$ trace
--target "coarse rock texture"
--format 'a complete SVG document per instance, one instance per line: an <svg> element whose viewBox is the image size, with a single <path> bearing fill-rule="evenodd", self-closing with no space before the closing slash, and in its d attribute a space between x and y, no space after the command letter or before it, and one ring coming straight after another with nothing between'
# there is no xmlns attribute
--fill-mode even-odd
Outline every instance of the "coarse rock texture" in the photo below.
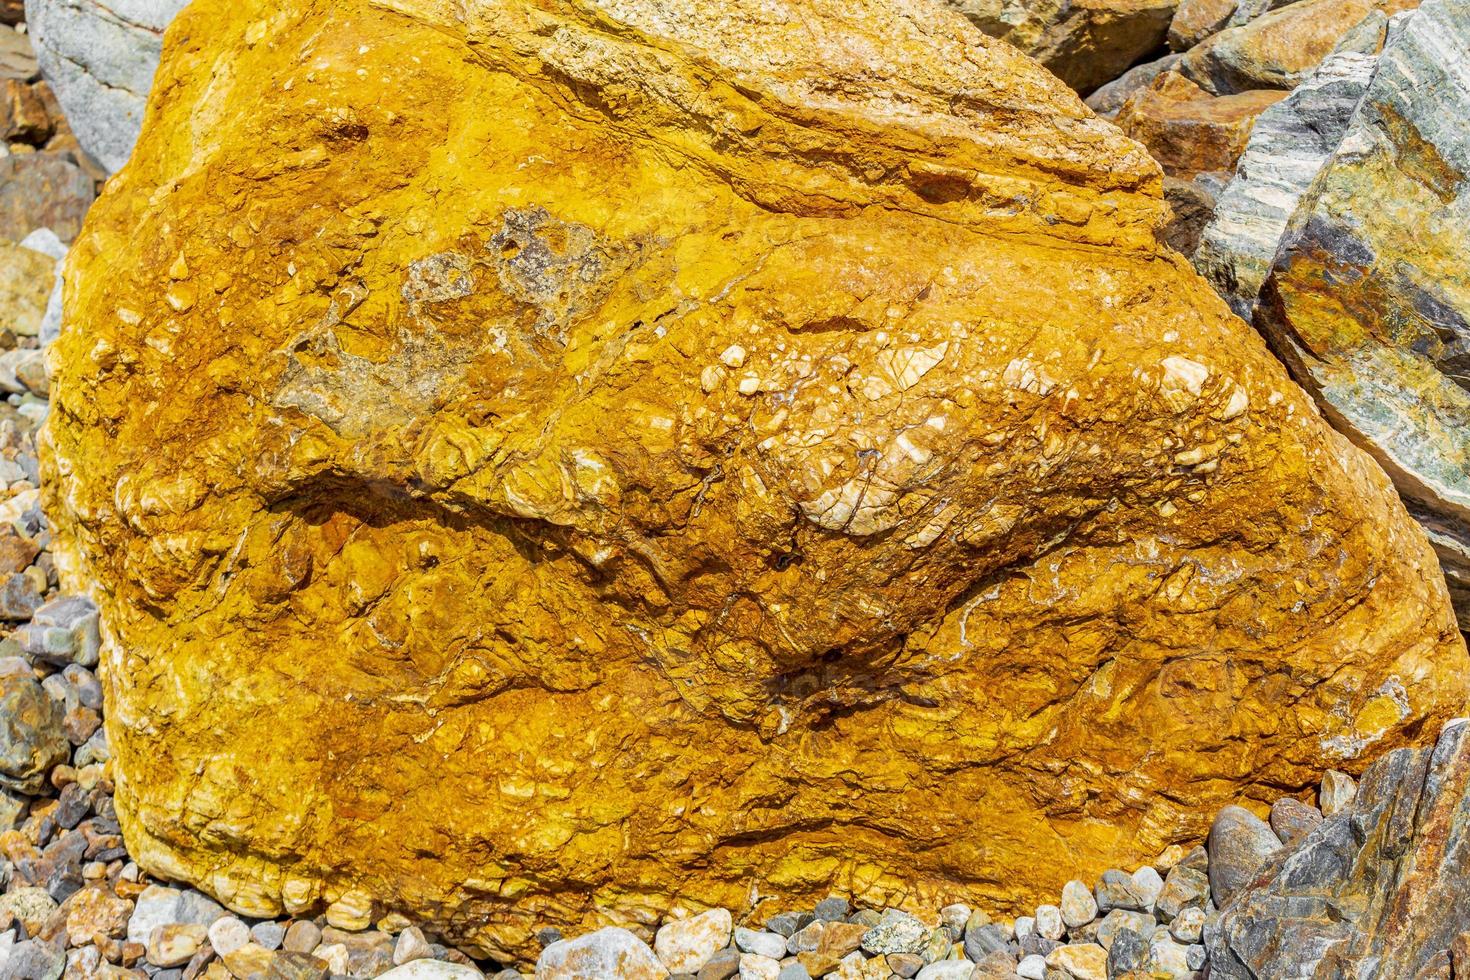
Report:
<svg viewBox="0 0 1470 980"><path fill-rule="evenodd" d="M989 36L1003 39L1034 58L1076 90L1089 91L1116 78L1141 59L1163 46L1178 0L945 0Z"/></svg>
<svg viewBox="0 0 1470 980"><path fill-rule="evenodd" d="M1086 104L1101 116L1112 119L1129 99L1150 87L1158 77L1173 67L1181 56L1174 52L1153 61L1135 66L1117 78L1102 86L1087 97Z"/></svg>
<svg viewBox="0 0 1470 980"><path fill-rule="evenodd" d="M1204 172L1230 172L1247 145L1251 129L1258 115L1286 95L1277 91L1253 91L1227 96L1213 96L1180 74L1169 72L1160 75L1151 86L1131 98L1118 112L1117 124L1126 134L1144 144L1169 176L1187 179Z"/></svg>
<svg viewBox="0 0 1470 980"><path fill-rule="evenodd" d="M1218 804L1310 785L1326 765L1351 770L1463 707L1470 670L1430 548L1375 466L1326 425L1261 342L1157 236L1164 212L1157 164L1040 68L944 8L876 0L521 2L195 0L171 27L149 120L130 164L108 183L67 263L68 322L55 346L46 486L61 577L100 603L119 816L140 866L203 887L244 915L321 909L347 923L393 910L477 951L528 959L537 927L631 926L643 939L672 900L760 915L835 891L874 906L1027 908L1071 879L1200 835ZM1063 841L1071 861L1035 861Z"/></svg>
<svg viewBox="0 0 1470 980"><path fill-rule="evenodd" d="M1315 395L1334 424L1378 458L1434 541L1449 580L1463 627L1470 629L1470 257L1470 46L1470 4L1438 0L1401 19L1335 153L1300 204L1278 248L1256 318L1296 376Z"/></svg>
<svg viewBox="0 0 1470 980"><path fill-rule="evenodd" d="M162 31L188 0L26 0L27 25L45 77L49 80L81 146L109 171L117 170L127 159L142 123L143 111L159 57Z"/></svg>
<svg viewBox="0 0 1470 980"><path fill-rule="evenodd" d="M1293 90L1332 52L1352 29L1374 14L1390 14L1415 6L1414 0L1299 0L1243 24L1222 31L1188 51L1178 64L1179 71L1213 94L1225 95L1257 89Z"/></svg>
<svg viewBox="0 0 1470 980"><path fill-rule="evenodd" d="M1447 727L1433 748L1398 750L1372 765L1364 775L1357 797L1346 809L1326 819L1294 847L1280 851L1205 931L1213 978L1252 980L1259 977L1352 977L1364 980L1450 977L1449 951L1470 921L1470 730L1463 720ZM1459 977L1465 964L1456 962L1454 976Z"/></svg>
<svg viewBox="0 0 1470 980"><path fill-rule="evenodd" d="M1171 216L1163 232L1163 242L1186 257L1193 255L1199 244L1204 228L1213 216L1217 197L1228 179L1226 174L1218 172L1205 172L1186 178L1166 176L1164 182L1164 196L1171 209Z"/></svg>
<svg viewBox="0 0 1470 980"><path fill-rule="evenodd" d="M34 336L39 333L56 277L57 261L50 256L30 248L0 240L0 330L9 330L16 336Z"/></svg>
<svg viewBox="0 0 1470 980"><path fill-rule="evenodd" d="M1350 120L1373 73L1376 56L1344 52L1330 57L1285 99L1265 110L1257 119L1233 177L1216 202L1213 218L1203 231L1193 263L1241 317L1251 320L1261 287L1271 267L1280 240L1303 194L1341 141Z"/></svg>
<svg viewBox="0 0 1470 980"><path fill-rule="evenodd" d="M66 153L45 151L0 157L0 239L19 241L39 229L48 228L68 242L76 235L95 196L93 180Z"/></svg>

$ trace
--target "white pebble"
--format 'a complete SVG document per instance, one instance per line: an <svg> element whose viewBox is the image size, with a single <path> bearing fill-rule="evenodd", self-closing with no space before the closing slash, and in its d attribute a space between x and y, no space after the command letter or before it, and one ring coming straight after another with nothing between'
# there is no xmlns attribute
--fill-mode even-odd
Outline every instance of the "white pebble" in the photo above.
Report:
<svg viewBox="0 0 1470 980"><path fill-rule="evenodd" d="M1064 933L1064 921L1060 910L1057 906L1049 905L1043 905L1037 908L1035 918L1035 930L1041 937L1056 941L1060 941Z"/></svg>
<svg viewBox="0 0 1470 980"><path fill-rule="evenodd" d="M1025 980L1045 980L1046 974L1046 967L1045 958L1038 954L1031 954L1024 957L1018 965L1016 971L1017 975Z"/></svg>
<svg viewBox="0 0 1470 980"><path fill-rule="evenodd" d="M777 980L780 972L780 964L778 960L770 957L752 953L743 953L739 961L739 974L740 980Z"/></svg>
<svg viewBox="0 0 1470 980"><path fill-rule="evenodd" d="M215 921L208 929L209 942L217 955L225 956L239 949L251 941L251 934L248 926L241 920L233 916L228 916Z"/></svg>

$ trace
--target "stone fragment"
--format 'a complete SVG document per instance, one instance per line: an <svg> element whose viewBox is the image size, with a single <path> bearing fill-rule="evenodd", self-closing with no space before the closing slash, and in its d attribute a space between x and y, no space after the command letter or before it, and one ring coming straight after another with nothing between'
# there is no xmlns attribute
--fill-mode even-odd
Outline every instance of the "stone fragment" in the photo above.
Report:
<svg viewBox="0 0 1470 980"><path fill-rule="evenodd" d="M0 239L20 240L37 229L49 228L66 241L73 239L80 230L82 220L96 196L92 179L64 154L48 151L0 156Z"/></svg>
<svg viewBox="0 0 1470 980"><path fill-rule="evenodd" d="M270 921L256 923L249 930L252 941L269 950L276 950L281 948L286 927L282 923ZM409 937L409 944L417 950L426 954L428 947L421 931L411 927L404 930L398 939L401 944L405 937ZM406 962L409 957L399 960L396 949L394 954L396 962Z"/></svg>
<svg viewBox="0 0 1470 980"><path fill-rule="evenodd" d="M1007 938L1004 930L997 924L988 922L981 924L972 920L967 926L963 941L964 953L968 959L977 962L990 953L1006 948Z"/></svg>
<svg viewBox="0 0 1470 980"><path fill-rule="evenodd" d="M1361 712L1390 677L1414 678L1413 702L1374 745L1389 750L1461 709L1470 672L1428 549L1373 466L1316 416L1268 351L1157 238L1163 211L1157 165L1042 70L945 9L884 0L559 2L276 2L264 19L255 5L194 0L174 24L147 130L68 259L67 329L56 343L43 468L59 576L101 602L118 813L138 863L205 886L252 918L317 908L348 888L485 957L528 959L540 926L579 930L687 901L745 909L752 891L807 905L858 882L857 902L952 893L1014 911L1057 897L1070 868L1036 858L1064 839L1071 867L1133 866L1167 842L1197 835L1222 801L1315 782L1334 743L1382 720ZM205 834L180 837L190 799L222 808ZM972 838L979 820L1008 829L981 855ZM913 820L914 799L961 800ZM701 805L668 806L694 786L711 788Z"/></svg>
<svg viewBox="0 0 1470 980"><path fill-rule="evenodd" d="M967 924L975 913L968 905L961 903L953 903L940 908L940 919L943 924L952 930L956 937L962 936Z"/></svg>
<svg viewBox="0 0 1470 980"><path fill-rule="evenodd" d="M19 245L0 241L0 326L19 336L34 336L38 334L55 277L55 262L50 257Z"/></svg>
<svg viewBox="0 0 1470 980"><path fill-rule="evenodd" d="M667 969L674 973L694 973L717 951L729 945L733 926L731 913L727 909L715 908L681 919L670 921L659 928L655 936L654 950Z"/></svg>
<svg viewBox="0 0 1470 980"><path fill-rule="evenodd" d="M373 903L371 895L360 889L354 889L346 892L327 906L325 914L326 921L335 928L350 931L357 931L365 929L372 923L373 913Z"/></svg>
<svg viewBox="0 0 1470 980"><path fill-rule="evenodd" d="M911 914L895 909L884 910L882 921L863 935L860 941L861 949L870 955L879 955L891 953L919 953L927 944L931 932L921 921Z"/></svg>
<svg viewBox="0 0 1470 980"><path fill-rule="evenodd" d="M92 943L101 944L108 939L124 936L133 908L133 903L116 895L107 887L92 885L79 890L67 901L66 932L69 945L77 947Z"/></svg>
<svg viewBox="0 0 1470 980"><path fill-rule="evenodd" d="M828 922L827 927L822 931L817 947L818 951L828 953L841 958L858 949L869 929L860 923Z"/></svg>
<svg viewBox="0 0 1470 980"><path fill-rule="evenodd" d="M1152 911L1162 890L1163 884L1163 879L1155 868L1145 864L1137 869L1130 875L1134 893L1143 903L1143 910Z"/></svg>
<svg viewBox="0 0 1470 980"><path fill-rule="evenodd" d="M799 963L788 963L782 967L777 977L777 980L811 980L811 977L807 970Z"/></svg>
<svg viewBox="0 0 1470 980"><path fill-rule="evenodd" d="M1021 958L1015 972L1023 980L1046 980L1047 972L1045 957L1037 954L1030 954Z"/></svg>
<svg viewBox="0 0 1470 980"><path fill-rule="evenodd" d="M1227 806L1215 817L1206 846L1209 854L1208 877L1214 904L1223 908L1238 889L1247 882L1281 843L1268 824L1250 811L1238 806Z"/></svg>
<svg viewBox="0 0 1470 980"><path fill-rule="evenodd" d="M1444 977L1434 962L1459 942L1470 916L1470 891L1464 887L1470 867L1470 724L1459 721L1445 728L1432 748L1393 751L1372 764L1362 776L1356 797L1307 838L1280 850L1205 932L1212 978L1231 980L1260 977L1299 976L1330 969L1333 975L1414 978Z"/></svg>
<svg viewBox="0 0 1470 980"><path fill-rule="evenodd" d="M1015 0L946 0L986 34L1003 39L1033 57L1076 90L1088 91L1116 78L1143 57L1160 47L1165 39L1177 0L1106 0L1102 2L1068 3L1045 0L1022 2Z"/></svg>
<svg viewBox="0 0 1470 980"><path fill-rule="evenodd" d="M208 927L208 937L210 944L216 953L222 956L235 950L252 941L251 930L244 922L233 916L227 916L217 920ZM312 942L308 948L295 950L309 952L314 949L319 939L319 930L316 941Z"/></svg>
<svg viewBox="0 0 1470 980"><path fill-rule="evenodd" d="M1088 943L1060 946L1047 956L1045 962L1048 967L1061 971L1064 976L1076 980L1108 980L1107 967L1108 952L1100 945Z"/></svg>
<svg viewBox="0 0 1470 980"><path fill-rule="evenodd" d="M81 596L63 596L48 601L35 610L30 622L16 631L16 639L24 651L39 659L60 667L73 663L90 668L98 663L100 639L97 608L91 600Z"/></svg>
<svg viewBox="0 0 1470 980"><path fill-rule="evenodd" d="M734 943L740 951L755 953L777 959L784 957L787 951L786 939L777 934L769 932L761 932L741 927L734 930Z"/></svg>
<svg viewBox="0 0 1470 980"><path fill-rule="evenodd" d="M1115 909L1142 911L1148 908L1148 902L1134 882L1132 876L1118 869L1111 869L1103 872L1095 888L1095 900L1097 909L1104 914Z"/></svg>
<svg viewBox="0 0 1470 980"><path fill-rule="evenodd" d="M1129 974L1143 969L1149 954L1149 941L1133 929L1122 929L1113 935L1111 943L1108 947L1107 967L1107 976L1111 978Z"/></svg>
<svg viewBox="0 0 1470 980"><path fill-rule="evenodd" d="M1072 880L1065 885L1062 891L1060 910L1062 921L1070 928L1080 927L1096 918L1099 908L1091 889L1081 881Z"/></svg>
<svg viewBox="0 0 1470 980"><path fill-rule="evenodd" d="M1124 132L1143 143L1169 176L1186 179L1201 173L1230 171L1246 146L1252 126L1261 112L1284 97L1283 92L1255 91L1223 96L1212 95L1178 73L1167 73L1129 100L1118 112L1117 123Z"/></svg>
<svg viewBox="0 0 1470 980"><path fill-rule="evenodd" d="M839 921L845 919L850 910L850 905L847 900L836 896L829 896L816 904L814 911L815 917L820 920L833 921ZM731 352L727 348L726 356ZM744 355L742 350L741 356L743 360Z"/></svg>
<svg viewBox="0 0 1470 980"><path fill-rule="evenodd" d="M435 960L419 959L387 971L378 975L378 980L480 980L484 975L472 966ZM608 980L619 980L636 977L642 978L645 974L629 973L607 974ZM558 974L559 977L570 977L574 974ZM541 980L539 972L536 980Z"/></svg>
<svg viewBox="0 0 1470 980"><path fill-rule="evenodd" d="M696 973L696 980L727 980L739 973L739 962L743 951L738 948L727 948L716 952ZM785 954L784 944L779 954L757 953L777 960Z"/></svg>
<svg viewBox="0 0 1470 980"><path fill-rule="evenodd" d="M1263 89L1292 90L1335 49L1341 38L1376 9L1395 10L1409 5L1396 0L1297 0L1247 23L1220 31L1185 53L1176 69L1211 94L1228 95Z"/></svg>
<svg viewBox="0 0 1470 980"><path fill-rule="evenodd" d="M893 953L885 956L885 964L892 974L906 980L915 976L923 969L926 964L921 955L908 953Z"/></svg>
<svg viewBox="0 0 1470 980"><path fill-rule="evenodd" d="M1150 944L1144 969L1150 976L1165 980L1191 980L1196 969L1189 965L1189 958L1186 946L1173 941L1167 934L1154 939Z"/></svg>
<svg viewBox="0 0 1470 980"><path fill-rule="evenodd" d="M1326 416L1381 461L1435 546L1463 627L1470 627L1470 394L1464 383L1466 354L1470 347L1470 290L1463 271L1470 238L1470 199L1461 177L1470 171L1470 139L1466 121L1470 106L1470 64L1457 54L1470 37L1470 19L1463 4L1436 1L1400 18L1334 154L1301 200L1281 240L1257 310L1255 324L1272 339L1299 380L1316 395ZM1375 688L1377 717L1387 723L1410 695L1402 680ZM1375 740L1373 726L1333 744L1344 760L1357 757ZM1405 165L1405 152L1424 166Z"/></svg>
<svg viewBox="0 0 1470 980"><path fill-rule="evenodd" d="M28 25L44 75L52 84L71 127L83 147L110 171L118 170L127 159L142 122L143 110L159 57L162 32L186 0L129 0L125 16L118 16L100 0L27 0Z"/></svg>
<svg viewBox="0 0 1470 980"><path fill-rule="evenodd" d="M1036 933L1044 938L1055 940L1060 940L1065 933L1065 923L1060 909L1052 905L1042 905L1037 908L1034 920L1034 926Z"/></svg>
<svg viewBox="0 0 1470 980"><path fill-rule="evenodd" d="M1155 917L1145 912L1120 909L1115 909L1107 913L1099 923L1095 937L1097 943L1105 948L1110 948L1117 935L1125 931L1131 931L1145 937L1151 936L1155 923Z"/></svg>
<svg viewBox="0 0 1470 980"><path fill-rule="evenodd" d="M978 966L965 960L944 960L924 966L918 973L915 980L969 980L977 974ZM1014 967L1014 959L1009 962ZM1014 976L1014 971L1010 970L1010 974Z"/></svg>
<svg viewBox="0 0 1470 980"><path fill-rule="evenodd" d="M1357 785L1351 776L1337 770L1327 770L1322 778L1319 790L1319 806L1323 815L1327 817L1333 816L1347 808L1354 800L1357 790Z"/></svg>
<svg viewBox="0 0 1470 980"><path fill-rule="evenodd" d="M1337 147L1372 74L1377 58L1351 53L1331 55L1283 100L1269 107L1258 116L1232 178L1219 195L1208 225L1203 230L1192 262L1242 318L1252 319L1258 296L1287 223L1313 178Z"/></svg>
<svg viewBox="0 0 1470 980"><path fill-rule="evenodd" d="M1186 258L1192 258L1197 250L1204 230L1213 217L1218 195L1226 184L1229 175L1218 172L1204 172L1186 179L1170 176L1164 177L1164 195L1171 212L1170 219L1163 232L1163 242Z"/></svg>
<svg viewBox="0 0 1470 980"><path fill-rule="evenodd" d="M744 953L739 957L739 974L740 980L779 980L781 965L778 960L758 954Z"/></svg>
<svg viewBox="0 0 1470 980"><path fill-rule="evenodd" d="M1323 815L1318 809L1288 796L1272 804L1269 821L1271 829L1283 844L1292 845L1311 832L1323 820Z"/></svg>
<svg viewBox="0 0 1470 980"><path fill-rule="evenodd" d="M40 792L52 767L67 761L70 756L70 747L62 728L64 709L51 699L29 673L6 673L0 676L0 786L24 794L35 795Z"/></svg>
<svg viewBox="0 0 1470 980"><path fill-rule="evenodd" d="M6 980L60 980L66 967L66 955L61 946L39 939L30 939L16 944L10 950L3 969Z"/></svg>
<svg viewBox="0 0 1470 980"><path fill-rule="evenodd" d="M146 944L148 962L158 967L179 967L188 963L206 940L209 933L205 926L194 924L175 923L157 926L152 932Z"/></svg>
<svg viewBox="0 0 1470 980"><path fill-rule="evenodd" d="M808 923L793 933L787 940L788 952L795 953L817 950L821 943L822 938L829 924L822 920L816 920Z"/></svg>
<svg viewBox="0 0 1470 980"><path fill-rule="evenodd" d="M670 974L651 949L628 930L614 927L606 927L575 938L552 943L541 952L536 965L536 980L663 980Z"/></svg>
<svg viewBox="0 0 1470 980"><path fill-rule="evenodd" d="M1204 910L1199 907L1190 907L1181 910L1169 925L1170 934L1181 943L1188 944L1198 943L1202 935L1206 916ZM1287 842L1289 846L1295 842Z"/></svg>
<svg viewBox="0 0 1470 980"><path fill-rule="evenodd" d="M20 922L25 929L27 934L33 936L39 933L44 925L57 910L58 904L44 888L34 887L18 887L0 896L0 916Z"/></svg>

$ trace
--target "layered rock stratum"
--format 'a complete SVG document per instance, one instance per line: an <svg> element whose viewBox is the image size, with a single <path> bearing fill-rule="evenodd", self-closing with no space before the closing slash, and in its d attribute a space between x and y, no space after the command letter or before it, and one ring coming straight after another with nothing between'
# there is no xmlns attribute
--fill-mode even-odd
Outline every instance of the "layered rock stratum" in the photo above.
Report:
<svg viewBox="0 0 1470 980"><path fill-rule="evenodd" d="M958 897L1016 908L1056 892L1077 869L1102 870L1199 836L1219 803L1309 786L1327 764L1353 769L1462 710L1470 671L1431 549L1375 464L1327 426L1264 345L1157 236L1164 217L1158 166L1042 69L941 6L884 0L778 2L434 0L196 0L172 25L141 142L91 212L67 264L67 326L56 344L45 475L61 579L100 603L118 812L133 858L154 873L196 883L242 913L398 910L483 953L526 958L537 926L648 925L675 902L766 912L834 892L915 908Z"/></svg>
<svg viewBox="0 0 1470 980"><path fill-rule="evenodd" d="M1465 628L1470 629L1470 268L1465 260L1470 248L1470 57L1470 4L1435 0L1399 20L1334 150L1299 201L1277 246L1255 317L1300 381L1313 392L1336 425L1378 458L1435 542Z"/></svg>

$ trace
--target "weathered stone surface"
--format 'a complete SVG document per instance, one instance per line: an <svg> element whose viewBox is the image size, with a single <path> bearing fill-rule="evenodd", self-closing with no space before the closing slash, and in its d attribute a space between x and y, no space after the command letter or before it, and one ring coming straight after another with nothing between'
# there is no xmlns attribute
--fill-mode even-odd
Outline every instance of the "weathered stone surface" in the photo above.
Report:
<svg viewBox="0 0 1470 980"><path fill-rule="evenodd" d="M1141 58L1163 45L1178 0L946 0L986 34L1009 42L1036 59L1073 88L1086 92L1116 78Z"/></svg>
<svg viewBox="0 0 1470 980"><path fill-rule="evenodd" d="M0 329L9 329L16 335L35 336L39 332L56 275L57 262L49 256L17 244L0 241Z"/></svg>
<svg viewBox="0 0 1470 980"><path fill-rule="evenodd" d="M1376 57L1355 53L1332 55L1286 98L1264 110L1257 119L1234 175L1217 200L1213 217L1203 231L1193 259L1196 268L1207 277L1240 317L1250 319L1282 235L1303 194L1339 143L1374 70Z"/></svg>
<svg viewBox="0 0 1470 980"><path fill-rule="evenodd" d="M1299 0L1238 26L1227 28L1187 52L1177 66L1179 71L1213 94L1226 95L1258 89L1294 89L1329 55L1346 35L1374 11L1391 13L1414 5L1413 0Z"/></svg>
<svg viewBox="0 0 1470 980"><path fill-rule="evenodd" d="M1229 24L1236 9L1237 0L1181 0L1172 18L1167 35L1169 46L1176 52L1185 52L1221 30Z"/></svg>
<svg viewBox="0 0 1470 980"><path fill-rule="evenodd" d="M1283 798L1272 805L1269 820L1271 829L1283 844L1292 845L1303 838L1322 821L1322 814L1318 809L1293 798Z"/></svg>
<svg viewBox="0 0 1470 980"><path fill-rule="evenodd" d="M1292 848L1279 853L1205 931L1213 977L1237 980L1259 977L1355 977L1377 980L1450 975L1419 972L1451 948L1470 920L1470 768L1470 726L1459 721L1446 729L1432 749L1394 751L1367 769L1355 800Z"/></svg>
<svg viewBox="0 0 1470 980"><path fill-rule="evenodd" d="M0 675L0 786L19 792L33 795L39 792L50 769L70 757L70 748L62 729L63 709L48 696L29 673L9 672Z"/></svg>
<svg viewBox="0 0 1470 980"><path fill-rule="evenodd" d="M141 124L145 102L158 60L162 31L188 0L26 0L27 24L44 75L53 86L72 129L84 149L111 172L125 163Z"/></svg>
<svg viewBox="0 0 1470 980"><path fill-rule="evenodd" d="M1218 172L1203 172L1184 178L1166 176L1164 182L1164 197L1170 208L1170 218L1164 229L1162 238L1165 244L1186 257L1192 257L1199 246L1204 229L1213 217L1218 195L1228 181L1228 175Z"/></svg>
<svg viewBox="0 0 1470 980"><path fill-rule="evenodd" d="M12 31L0 31L0 79L5 79L26 82L35 81L39 76L39 66L29 36Z"/></svg>
<svg viewBox="0 0 1470 980"><path fill-rule="evenodd" d="M538 980L604 980L609 977L618 980L665 980L668 972L649 947L630 932L622 928L608 927L573 939L558 941L546 947L537 960L535 974Z"/></svg>
<svg viewBox="0 0 1470 980"><path fill-rule="evenodd" d="M1276 91L1254 91L1215 97L1178 73L1171 72L1162 75L1148 88L1129 100L1118 113L1117 124L1125 133L1143 143L1169 176L1187 179L1203 172L1229 172L1246 147L1255 118L1285 95Z"/></svg>
<svg viewBox="0 0 1470 980"><path fill-rule="evenodd" d="M1301 201L1282 238L1257 311L1256 324L1271 337L1297 378L1315 394L1329 420L1377 457L1430 534L1449 580L1463 627L1470 628L1470 259L1470 64L1470 5L1437 1L1404 17L1393 33L1334 156Z"/></svg>
<svg viewBox="0 0 1470 980"><path fill-rule="evenodd" d="M1248 810L1237 806L1227 806L1220 811L1212 826L1207 844L1209 855L1208 876L1212 895L1217 906L1223 906L1233 895L1282 844L1267 823Z"/></svg>
<svg viewBox="0 0 1470 980"><path fill-rule="evenodd" d="M66 241L71 241L77 233L95 195L92 179L64 153L44 151L0 157L0 239L20 240L38 229L49 228Z"/></svg>
<svg viewBox="0 0 1470 980"><path fill-rule="evenodd" d="M1172 68L1180 58L1180 54L1172 53L1156 60L1135 66L1114 80L1100 87L1087 97L1086 104L1104 118L1114 118L1128 100L1150 87L1158 77Z"/></svg>
<svg viewBox="0 0 1470 980"><path fill-rule="evenodd" d="M1307 789L1328 765L1357 769L1357 746L1393 747L1462 708L1470 669L1428 546L1372 463L1324 424L1263 344L1157 236L1163 213L1157 165L1044 71L941 7L877 0L564 2L273 2L194 1L171 29L148 127L68 258L68 327L56 343L45 478L63 583L99 600L118 815L139 864L209 889L238 912L349 910L352 923L397 910L456 943L525 960L537 929L618 922L647 931L671 895L765 921L753 892L806 908L838 889L872 906L1031 908L1076 875L1136 864L1171 842L1198 838L1223 799ZM1037 861L1062 838L1072 861ZM915 799L946 800L915 821Z"/></svg>

